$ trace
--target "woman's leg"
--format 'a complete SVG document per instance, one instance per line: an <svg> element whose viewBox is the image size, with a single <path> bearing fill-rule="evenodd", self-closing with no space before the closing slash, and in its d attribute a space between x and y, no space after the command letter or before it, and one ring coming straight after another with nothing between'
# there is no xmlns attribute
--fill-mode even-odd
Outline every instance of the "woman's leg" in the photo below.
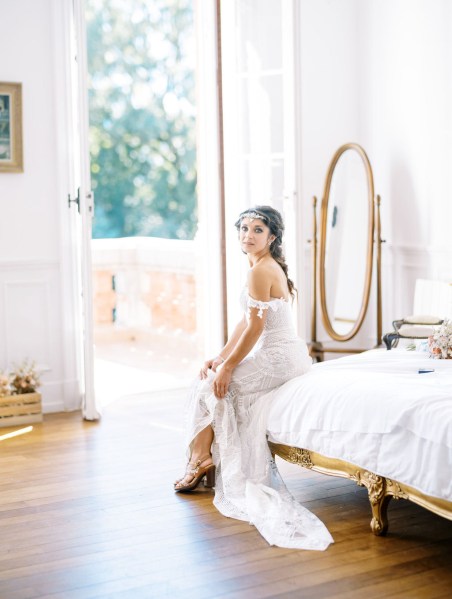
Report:
<svg viewBox="0 0 452 599"><path fill-rule="evenodd" d="M211 452L211 447L214 436L213 428L209 425L197 434L194 438L191 444L191 451L190 460L188 464L187 471L184 477L175 483L175 487L187 485L195 478L191 471L200 460L199 467L204 468L212 463Z"/></svg>
<svg viewBox="0 0 452 599"><path fill-rule="evenodd" d="M206 456L210 457L211 451L211 447L214 436L213 428L209 425L200 432L193 440L191 447L191 456L190 461L196 461L205 457Z"/></svg>

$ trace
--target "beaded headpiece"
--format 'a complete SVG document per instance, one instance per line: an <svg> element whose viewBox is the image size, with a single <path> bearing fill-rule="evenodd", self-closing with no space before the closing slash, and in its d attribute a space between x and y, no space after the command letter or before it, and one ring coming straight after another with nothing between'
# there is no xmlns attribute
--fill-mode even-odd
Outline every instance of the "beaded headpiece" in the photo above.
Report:
<svg viewBox="0 0 452 599"><path fill-rule="evenodd" d="M262 220L265 222L268 220L266 216L259 213L253 210L251 210L251 211L243 213L240 220L244 219L242 218L247 218L251 221L258 219Z"/></svg>

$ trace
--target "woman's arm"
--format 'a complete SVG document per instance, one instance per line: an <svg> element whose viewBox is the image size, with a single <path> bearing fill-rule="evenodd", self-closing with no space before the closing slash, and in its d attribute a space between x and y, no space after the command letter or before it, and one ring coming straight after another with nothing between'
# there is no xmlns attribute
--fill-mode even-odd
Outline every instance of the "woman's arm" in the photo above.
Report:
<svg viewBox="0 0 452 599"><path fill-rule="evenodd" d="M200 379L207 379L207 372L210 368L214 372L216 372L217 367L224 363L231 353L241 336L247 325L245 316L243 316L242 320L238 323L230 337L218 356L214 358L207 360L203 365L200 372Z"/></svg>
<svg viewBox="0 0 452 599"><path fill-rule="evenodd" d="M264 328L267 315L267 310L263 310L259 317L259 308L250 308L248 323L245 319L246 326L242 331L236 343L233 348L227 356L225 361L216 376L213 383L214 394L218 399L222 399L226 394L228 389L234 368L248 355L255 345L261 335ZM249 289L251 297L267 303L270 299L271 282L265 271L256 270L251 270L248 282Z"/></svg>
<svg viewBox="0 0 452 599"><path fill-rule="evenodd" d="M221 350L220 355L224 361L228 358L245 330L247 326L246 316L244 315L242 319L236 326L234 330L223 349Z"/></svg>

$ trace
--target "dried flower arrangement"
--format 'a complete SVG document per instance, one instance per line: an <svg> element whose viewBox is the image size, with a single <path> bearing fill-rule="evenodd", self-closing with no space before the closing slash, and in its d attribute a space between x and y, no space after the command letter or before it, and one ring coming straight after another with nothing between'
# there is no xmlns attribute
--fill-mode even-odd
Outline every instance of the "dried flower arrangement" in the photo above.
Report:
<svg viewBox="0 0 452 599"><path fill-rule="evenodd" d="M42 422L43 417L42 410L41 395L36 391L40 385L39 375L35 363L26 360L20 365L13 368L11 372L0 372L0 427L8 427L20 424L27 424L35 422Z"/></svg>
<svg viewBox="0 0 452 599"><path fill-rule="evenodd" d="M14 368L9 374L4 372L0 373L0 397L11 395L17 395L29 393L35 393L40 384L39 375L37 371L35 362L30 362L26 359L22 364Z"/></svg>
<svg viewBox="0 0 452 599"><path fill-rule="evenodd" d="M0 372L0 397L3 397L11 394L10 377L10 375L3 372Z"/></svg>
<svg viewBox="0 0 452 599"><path fill-rule="evenodd" d="M434 334L428 338L428 347L432 358L439 359L452 359L452 320L446 320L438 327L436 328Z"/></svg>

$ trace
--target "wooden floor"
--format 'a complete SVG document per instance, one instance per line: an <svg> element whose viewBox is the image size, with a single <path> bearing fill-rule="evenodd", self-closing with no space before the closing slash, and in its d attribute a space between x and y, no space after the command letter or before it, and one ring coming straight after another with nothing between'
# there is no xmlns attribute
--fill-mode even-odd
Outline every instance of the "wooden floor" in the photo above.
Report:
<svg viewBox="0 0 452 599"><path fill-rule="evenodd" d="M212 493L206 489L189 495L174 494L171 481L183 470L182 393L174 392L127 398L109 405L100 423L84 423L78 413L50 415L30 433L0 442L0 599L62 598L67 599L184 597L189 598L367 598L448 598L452 596L452 523L404 501L394 502L389 507L390 529L387 538L373 536L369 530L370 512L366 491L351 482L309 472L285 463L280 467L294 494L326 523L336 542L324 552L288 550L268 546L251 525L222 517L212 505ZM9 429L0 429L1 436Z"/></svg>

